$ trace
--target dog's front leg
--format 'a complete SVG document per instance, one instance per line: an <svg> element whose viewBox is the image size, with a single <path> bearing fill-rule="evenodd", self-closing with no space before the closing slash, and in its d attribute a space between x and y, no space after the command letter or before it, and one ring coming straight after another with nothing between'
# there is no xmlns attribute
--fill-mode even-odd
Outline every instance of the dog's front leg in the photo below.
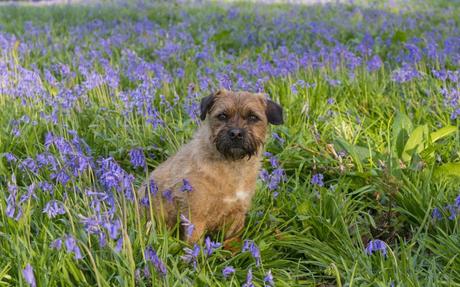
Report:
<svg viewBox="0 0 460 287"><path fill-rule="evenodd" d="M240 237L242 232L244 228L245 218L245 214L243 213L235 217L235 219L229 227L225 231L225 239L223 244L223 248L230 251L234 254L239 250L240 250L241 239Z"/></svg>
<svg viewBox="0 0 460 287"><path fill-rule="evenodd" d="M201 239L204 234L206 230L206 223L201 221L198 221L193 223L194 225L194 229L191 235L190 236L186 235L185 241L190 244L196 243Z"/></svg>
<svg viewBox="0 0 460 287"><path fill-rule="evenodd" d="M237 214L233 219L233 220L227 230L225 230L225 238L226 240L238 237L241 233L244 227L245 219L245 214L243 213L239 214Z"/></svg>

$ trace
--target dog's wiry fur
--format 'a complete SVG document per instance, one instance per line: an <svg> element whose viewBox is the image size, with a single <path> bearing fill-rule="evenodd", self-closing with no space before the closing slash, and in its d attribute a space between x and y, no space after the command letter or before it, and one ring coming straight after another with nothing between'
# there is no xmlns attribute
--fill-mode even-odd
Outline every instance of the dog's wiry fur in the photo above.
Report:
<svg viewBox="0 0 460 287"><path fill-rule="evenodd" d="M267 100L263 94L254 94L246 92L233 92L225 90L221 90L215 94L203 99L201 103L201 119L205 121L197 130L192 140L180 148L178 152L156 168L150 176L158 187L159 193L153 197L153 207L158 215L163 217L169 227L176 225L178 212L188 217L195 227L191 236L183 238L190 242L195 242L206 232L225 229L225 238L235 237L244 227L245 215L250 206L252 198L255 192L256 182L260 166L260 160L267 132L268 124L282 124L282 108L271 101ZM179 191L183 184L183 179L188 180L193 188L191 192ZM172 203L161 195L166 190L171 190L173 197ZM145 196L147 188L147 181L140 190L140 197Z"/></svg>

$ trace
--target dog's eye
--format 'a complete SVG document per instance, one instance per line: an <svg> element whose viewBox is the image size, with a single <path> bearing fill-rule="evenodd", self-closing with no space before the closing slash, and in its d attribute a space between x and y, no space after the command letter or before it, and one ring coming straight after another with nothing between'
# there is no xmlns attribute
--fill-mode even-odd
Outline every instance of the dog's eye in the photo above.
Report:
<svg viewBox="0 0 460 287"><path fill-rule="evenodd" d="M248 121L252 122L256 122L260 120L259 119L256 115L251 115L248 117Z"/></svg>
<svg viewBox="0 0 460 287"><path fill-rule="evenodd" d="M222 113L218 115L217 118L222 121L226 121L228 118L228 116L224 113Z"/></svg>

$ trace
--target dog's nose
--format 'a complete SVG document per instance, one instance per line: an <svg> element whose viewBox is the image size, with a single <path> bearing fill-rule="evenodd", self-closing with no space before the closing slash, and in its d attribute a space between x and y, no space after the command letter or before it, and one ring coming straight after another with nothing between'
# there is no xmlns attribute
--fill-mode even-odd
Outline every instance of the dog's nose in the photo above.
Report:
<svg viewBox="0 0 460 287"><path fill-rule="evenodd" d="M230 138L233 140L241 140L243 137L243 133L244 133L243 129L237 128L232 128L234 129L230 129L228 133L229 133Z"/></svg>

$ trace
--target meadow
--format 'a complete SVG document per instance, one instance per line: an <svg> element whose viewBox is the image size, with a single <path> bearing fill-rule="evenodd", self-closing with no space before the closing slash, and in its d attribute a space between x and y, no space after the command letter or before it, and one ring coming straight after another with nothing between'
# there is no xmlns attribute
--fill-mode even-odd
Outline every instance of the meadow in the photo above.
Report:
<svg viewBox="0 0 460 287"><path fill-rule="evenodd" d="M460 6L458 1L377 1L373 4L350 3L313 5L235 3L111 2L87 5L33 7L0 5L0 286L456 286L460 286ZM220 88L263 92L285 108L285 124L271 129L256 194L240 242L231 250L222 249L222 234L217 234L192 247L180 241L178 231L168 232L161 222L149 222L140 212L149 205L134 192L151 171L189 139L199 124L199 100Z"/></svg>

